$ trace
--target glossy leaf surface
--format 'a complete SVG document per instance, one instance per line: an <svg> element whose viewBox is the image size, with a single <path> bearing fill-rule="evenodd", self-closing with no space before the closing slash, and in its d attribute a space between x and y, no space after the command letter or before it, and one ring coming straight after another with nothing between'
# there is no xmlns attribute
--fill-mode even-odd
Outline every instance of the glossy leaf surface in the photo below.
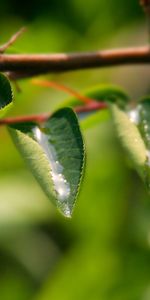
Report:
<svg viewBox="0 0 150 300"><path fill-rule="evenodd" d="M64 108L57 111L41 126L40 126L35 123L19 123L9 127L9 131L18 149L29 166L35 177L47 195L55 204L66 217L70 217L75 203L81 181L84 164L84 145L78 122L77 117L71 108Z"/></svg>
<svg viewBox="0 0 150 300"><path fill-rule="evenodd" d="M8 79L4 74L0 73L0 109L2 109L6 106L12 102L13 98L12 90L11 87L10 83Z"/></svg>

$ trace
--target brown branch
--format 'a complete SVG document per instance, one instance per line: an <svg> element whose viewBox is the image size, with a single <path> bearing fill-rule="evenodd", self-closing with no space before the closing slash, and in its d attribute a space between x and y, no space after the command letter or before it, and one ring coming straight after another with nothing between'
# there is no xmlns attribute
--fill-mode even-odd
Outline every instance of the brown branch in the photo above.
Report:
<svg viewBox="0 0 150 300"><path fill-rule="evenodd" d="M13 79L27 77L47 73L54 73L59 72L79 70L95 68L112 66L138 64L150 64L150 51L149 46L144 46L142 47L128 48L108 50L93 52L70 53L70 54L65 53L59 54L0 54L0 71L4 72L8 72L9 77Z"/></svg>
<svg viewBox="0 0 150 300"><path fill-rule="evenodd" d="M150 0L139 0L140 4L143 8L145 11L149 10L150 6Z"/></svg>
<svg viewBox="0 0 150 300"><path fill-rule="evenodd" d="M43 114L36 115L32 115L22 116L12 117L0 119L0 126L5 125L9 125L17 123L28 122L32 122L41 123L45 121L49 118L51 114L49 113L41 113ZM77 114L82 113L90 112L100 110L106 109L107 107L106 103L102 102L97 102L93 103L92 103L85 105L78 106L75 108L74 109Z"/></svg>

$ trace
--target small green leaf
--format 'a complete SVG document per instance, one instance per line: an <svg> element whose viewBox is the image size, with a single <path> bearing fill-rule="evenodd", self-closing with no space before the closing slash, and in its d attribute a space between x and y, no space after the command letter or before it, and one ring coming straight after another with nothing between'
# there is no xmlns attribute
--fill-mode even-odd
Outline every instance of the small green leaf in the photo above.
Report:
<svg viewBox="0 0 150 300"><path fill-rule="evenodd" d="M113 85L98 85L96 86L91 88L87 90L81 91L81 94L86 96L87 97L97 101L104 102L108 102L117 103L120 107L124 108L129 101L129 98L127 94L120 87ZM105 121L109 119L109 114L106 108L105 110L96 111L91 113L87 113L85 117L80 121L81 127L83 130L91 128L93 126ZM79 99L75 97L71 97L63 102L59 107L70 106L76 107L78 105L83 105L83 103ZM79 116L80 118L80 113Z"/></svg>
<svg viewBox="0 0 150 300"><path fill-rule="evenodd" d="M12 102L13 98L12 88L11 87L10 82L6 76L4 74L0 73L0 109L2 109L6 106Z"/></svg>
<svg viewBox="0 0 150 300"><path fill-rule="evenodd" d="M85 96L94 100L105 102L113 102L117 103L120 107L124 107L125 105L129 100L129 98L125 91L121 88L117 86L113 85L98 85L96 86L95 86L86 90L81 91L81 94ZM63 102L62 104L61 102L61 107L66 106L70 106L83 105L83 103L79 99L75 97L71 97Z"/></svg>
<svg viewBox="0 0 150 300"><path fill-rule="evenodd" d="M135 167L145 182L146 171L145 169L146 155L146 147L139 130L137 126L130 119L129 115L115 104L110 104L109 106L116 130L120 139L128 154L134 164Z"/></svg>
<svg viewBox="0 0 150 300"><path fill-rule="evenodd" d="M83 141L77 118L75 114L71 108L64 108L57 111L41 126L34 123L20 123L9 126L9 131L18 149L29 166L32 172L46 194L66 217L71 217L72 212L79 189L83 172L85 154Z"/></svg>

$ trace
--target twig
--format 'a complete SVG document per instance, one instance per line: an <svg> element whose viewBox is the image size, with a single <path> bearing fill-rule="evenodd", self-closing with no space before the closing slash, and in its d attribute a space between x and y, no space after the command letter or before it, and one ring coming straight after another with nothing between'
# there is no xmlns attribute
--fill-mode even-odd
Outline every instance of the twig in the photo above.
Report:
<svg viewBox="0 0 150 300"><path fill-rule="evenodd" d="M25 32L26 28L24 27L23 26L20 30L13 35L12 36L9 40L9 41L4 44L1 46L0 47L0 52L1 54L5 52L11 45L15 43L18 38Z"/></svg>
<svg viewBox="0 0 150 300"><path fill-rule="evenodd" d="M45 121L49 118L51 114L50 113L47 113L43 114L35 115L21 116L13 117L0 119L0 126L5 125L9 125L17 123L28 122L34 122L41 123ZM97 102L93 103L92 103L85 105L79 106L74 109L77 114L95 111L100 110L108 108L107 107L106 103L102 102Z"/></svg>
<svg viewBox="0 0 150 300"><path fill-rule="evenodd" d="M144 12L146 16L147 22L148 30L149 44L150 42L150 0L140 0L140 3L143 8Z"/></svg>
<svg viewBox="0 0 150 300"><path fill-rule="evenodd" d="M65 54L66 53L58 54L4 54L0 55L0 71L4 72L8 72L9 78L17 79L47 73L52 73L70 71L88 69L95 68L121 65L144 64L150 64L150 51L149 46L142 46L144 47L139 47L116 49L108 50L93 52L84 52Z"/></svg>
<svg viewBox="0 0 150 300"><path fill-rule="evenodd" d="M56 90L60 90L66 92L68 94L77 98L82 102L86 104L95 103L97 103L96 100L83 95L80 93L76 91L65 85L63 85L59 83L53 81L37 79L32 79L31 83L38 86L47 87L51 87L55 89Z"/></svg>

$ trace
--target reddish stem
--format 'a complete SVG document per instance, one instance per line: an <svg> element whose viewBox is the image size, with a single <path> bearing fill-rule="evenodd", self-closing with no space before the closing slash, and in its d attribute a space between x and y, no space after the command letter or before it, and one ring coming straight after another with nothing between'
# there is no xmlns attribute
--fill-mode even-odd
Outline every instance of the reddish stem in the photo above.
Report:
<svg viewBox="0 0 150 300"><path fill-rule="evenodd" d="M41 123L45 121L49 118L51 114L47 113L44 114L36 115L21 116L6 118L0 119L0 126L4 125L8 125L17 123L28 122L34 122ZM107 107L106 103L100 102L96 102L95 100L95 103L91 103L86 105L80 106L79 106L74 109L77 114L79 113L90 112L100 110L108 108Z"/></svg>
<svg viewBox="0 0 150 300"><path fill-rule="evenodd" d="M45 121L50 115L50 114L46 113L48 114L32 115L22 116L12 117L0 119L0 125L8 125L16 123L29 122L36 122L41 123Z"/></svg>
<svg viewBox="0 0 150 300"><path fill-rule="evenodd" d="M89 98L75 91L69 87L65 86L66 85L59 84L53 81L42 80L38 79L33 79L31 82L35 85L41 86L44 87L51 87L55 89L63 91L70 94L75 97L82 101L83 103L87 104L94 103L92 104L96 103L96 100Z"/></svg>

